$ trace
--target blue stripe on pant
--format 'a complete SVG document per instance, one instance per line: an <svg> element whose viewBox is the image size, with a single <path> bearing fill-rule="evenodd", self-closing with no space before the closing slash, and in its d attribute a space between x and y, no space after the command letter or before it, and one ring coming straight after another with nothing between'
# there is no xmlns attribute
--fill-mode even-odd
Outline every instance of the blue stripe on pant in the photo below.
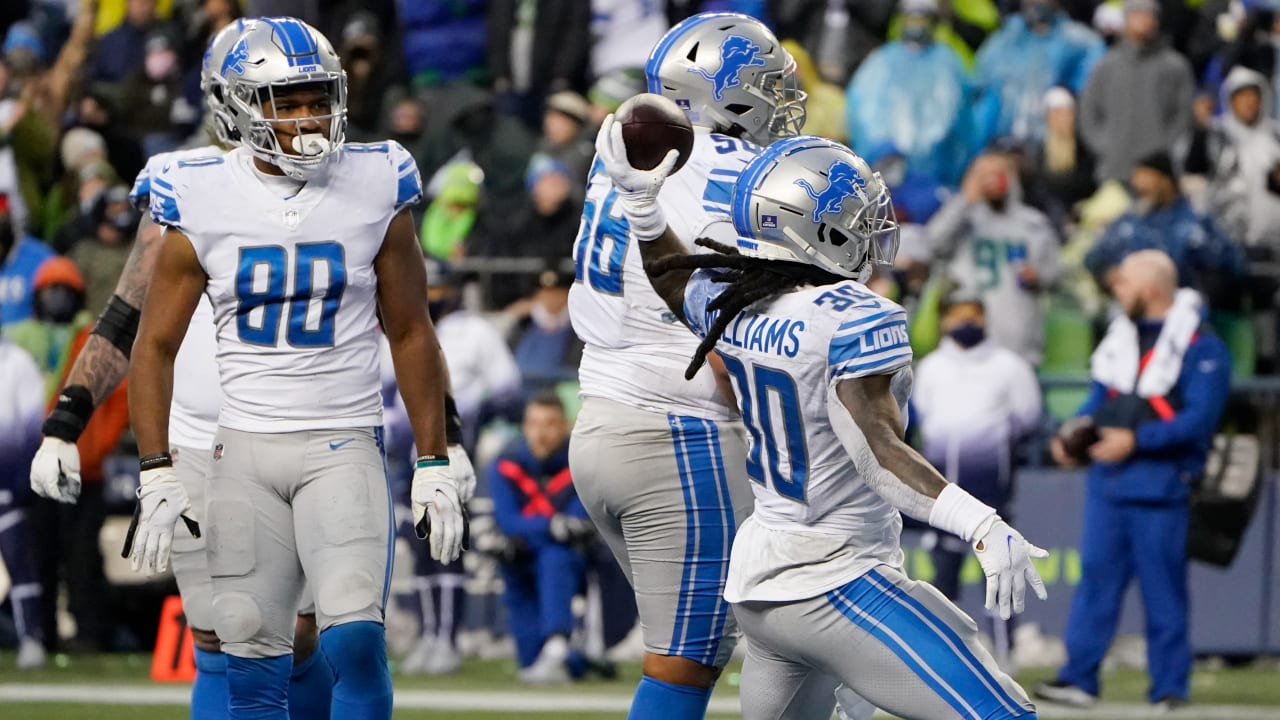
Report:
<svg viewBox="0 0 1280 720"><path fill-rule="evenodd" d="M393 571L396 539L396 520L390 474L387 463L387 455L384 429L380 426L372 428L376 444L383 462L383 471L387 486L388 531L387 544L387 557L381 606L384 617L389 598Z"/></svg>
<svg viewBox="0 0 1280 720"><path fill-rule="evenodd" d="M827 600L849 620L885 645L930 688L963 718L976 720L1032 716L1011 698L973 655L955 632L928 609L874 570L827 594Z"/></svg>
<svg viewBox="0 0 1280 720"><path fill-rule="evenodd" d="M1156 701L1169 697L1188 698L1191 655L1188 633L1188 598L1186 544L1188 509L1186 504L1168 505L1119 504L1108 501L1092 486L1086 496L1081 545L1082 576L1073 598L1064 638L1068 653L1068 662L1057 677L1096 696L1099 690L1098 669L1114 637L1125 592L1131 579L1136 575L1141 589L1146 627L1148 670L1151 676L1149 700Z"/></svg>
<svg viewBox="0 0 1280 720"><path fill-rule="evenodd" d="M727 574L729 554L736 524L719 443L719 433L715 423L699 418L669 415L686 512L686 548L683 573L670 646L672 655L684 657L706 665L714 665L730 608L722 595Z"/></svg>

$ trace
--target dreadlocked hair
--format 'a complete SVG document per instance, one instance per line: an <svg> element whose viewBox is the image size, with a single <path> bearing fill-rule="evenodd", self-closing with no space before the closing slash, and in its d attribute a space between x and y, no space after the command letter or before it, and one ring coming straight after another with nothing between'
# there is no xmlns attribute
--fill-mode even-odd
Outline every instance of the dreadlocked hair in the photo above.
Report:
<svg viewBox="0 0 1280 720"><path fill-rule="evenodd" d="M653 276L660 276L670 271L706 269L712 271L715 280L729 285L707 307L708 312L719 313L697 349L685 374L686 379L692 379L729 325L743 310L764 299L790 291L802 285L828 285L847 279L806 263L769 260L744 256L736 249L707 238L697 238L695 245L716 251L715 253L693 254L672 254L645 264L646 272Z"/></svg>

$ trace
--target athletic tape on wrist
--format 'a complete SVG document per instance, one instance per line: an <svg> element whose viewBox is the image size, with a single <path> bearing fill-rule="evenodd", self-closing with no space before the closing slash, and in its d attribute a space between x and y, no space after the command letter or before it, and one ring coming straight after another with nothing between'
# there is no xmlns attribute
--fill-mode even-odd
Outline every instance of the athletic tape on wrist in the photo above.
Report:
<svg viewBox="0 0 1280 720"><path fill-rule="evenodd" d="M956 535L968 542L972 542L976 539L974 535L984 522L996 514L994 509L978 500L955 484L948 484L935 500L929 516L929 522L933 527Z"/></svg>
<svg viewBox="0 0 1280 720"><path fill-rule="evenodd" d="M70 443L76 442L93 414L94 408L92 396L88 388L82 385L74 385L63 388L59 395L57 403L42 425L42 435L54 437Z"/></svg>

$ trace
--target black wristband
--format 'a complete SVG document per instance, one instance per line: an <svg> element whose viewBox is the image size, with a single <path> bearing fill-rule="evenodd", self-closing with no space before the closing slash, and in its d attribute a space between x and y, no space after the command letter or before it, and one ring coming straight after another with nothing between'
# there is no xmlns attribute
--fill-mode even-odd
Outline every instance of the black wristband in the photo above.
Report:
<svg viewBox="0 0 1280 720"><path fill-rule="evenodd" d="M92 396L88 388L82 385L74 385L63 388L59 395L57 403L42 425L42 435L54 437L70 443L76 443L93 413L94 407Z"/></svg>
<svg viewBox="0 0 1280 720"><path fill-rule="evenodd" d="M140 471L145 471L174 466L171 453L165 452L142 456L139 460Z"/></svg>
<svg viewBox="0 0 1280 720"><path fill-rule="evenodd" d="M445 412L445 431L447 444L452 445L460 445L463 441L462 426L461 419L459 414L453 397L450 393L446 393L444 410Z"/></svg>
<svg viewBox="0 0 1280 720"><path fill-rule="evenodd" d="M126 359L130 358L140 319L141 311L130 305L117 295L113 295L93 328L92 333L103 337L120 351Z"/></svg>

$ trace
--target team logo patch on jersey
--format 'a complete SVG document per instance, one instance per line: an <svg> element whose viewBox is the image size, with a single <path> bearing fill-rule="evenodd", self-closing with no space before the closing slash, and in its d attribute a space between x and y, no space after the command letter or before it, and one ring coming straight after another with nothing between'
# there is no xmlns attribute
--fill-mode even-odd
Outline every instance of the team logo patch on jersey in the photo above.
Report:
<svg viewBox="0 0 1280 720"><path fill-rule="evenodd" d="M224 451L224 446L221 442L215 445L213 453L213 460L219 460L223 457Z"/></svg>
<svg viewBox="0 0 1280 720"><path fill-rule="evenodd" d="M729 35L723 41L720 49L721 63L713 74L700 67L693 67L688 70L697 74L713 84L713 98L718 102L723 100L724 91L741 86L740 73L748 67L757 67L766 65L765 59L759 56L761 48L746 37L738 35Z"/></svg>
<svg viewBox="0 0 1280 720"><path fill-rule="evenodd" d="M866 181L853 166L841 160L837 160L827 169L828 185L821 190L817 190L805 179L796 179L795 184L803 188L815 204L811 218L813 223L820 223L823 215L830 213L840 213L844 202L848 197L862 196Z"/></svg>
<svg viewBox="0 0 1280 720"><path fill-rule="evenodd" d="M290 230L294 230L298 227L300 220L298 210L290 208L283 212L283 224Z"/></svg>
<svg viewBox="0 0 1280 720"><path fill-rule="evenodd" d="M769 229L777 229L777 215L761 215L761 227Z"/></svg>

